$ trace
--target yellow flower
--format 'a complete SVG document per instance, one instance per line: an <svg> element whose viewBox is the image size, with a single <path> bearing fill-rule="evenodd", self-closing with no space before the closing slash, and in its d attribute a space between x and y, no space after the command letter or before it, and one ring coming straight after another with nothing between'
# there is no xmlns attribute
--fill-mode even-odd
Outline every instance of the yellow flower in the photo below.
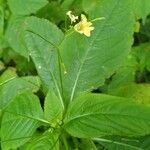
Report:
<svg viewBox="0 0 150 150"><path fill-rule="evenodd" d="M81 21L74 26L74 29L81 34L83 34L87 36L88 37L90 37L92 29L93 31L94 29L94 27L93 27L91 22L88 22L86 16L82 14L81 15Z"/></svg>
<svg viewBox="0 0 150 150"><path fill-rule="evenodd" d="M78 20L78 16L74 16L72 13L72 11L69 11L65 14L68 15L71 20L71 24L77 21L75 20Z"/></svg>

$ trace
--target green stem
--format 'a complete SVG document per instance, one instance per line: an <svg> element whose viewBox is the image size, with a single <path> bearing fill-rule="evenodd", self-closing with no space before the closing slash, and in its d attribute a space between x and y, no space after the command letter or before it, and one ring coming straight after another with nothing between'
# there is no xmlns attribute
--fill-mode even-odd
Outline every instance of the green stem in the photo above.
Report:
<svg viewBox="0 0 150 150"><path fill-rule="evenodd" d="M59 75L61 87L61 91L62 99L64 100L63 90L63 86L62 75L62 69L61 65L62 63L62 59L60 54L60 50L57 48L58 59L59 71Z"/></svg>

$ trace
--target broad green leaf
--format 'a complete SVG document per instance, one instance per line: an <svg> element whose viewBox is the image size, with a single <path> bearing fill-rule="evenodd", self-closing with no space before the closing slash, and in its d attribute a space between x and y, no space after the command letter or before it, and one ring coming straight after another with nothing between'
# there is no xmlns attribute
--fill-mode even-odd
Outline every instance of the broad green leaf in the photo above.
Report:
<svg viewBox="0 0 150 150"><path fill-rule="evenodd" d="M144 23L146 18L146 17L149 13L150 15L150 4L149 0L133 0L133 6L135 13L135 14L137 18L141 18L144 19Z"/></svg>
<svg viewBox="0 0 150 150"><path fill-rule="evenodd" d="M48 2L47 0L8 0L8 4L10 8L10 10L11 10L13 14L18 15L27 15L33 13L34 13L40 9L41 8L45 6Z"/></svg>
<svg viewBox="0 0 150 150"><path fill-rule="evenodd" d="M76 32L68 34L63 41L60 46L62 58L66 69L66 72L63 77L64 85L64 89L65 97L67 94L67 99L69 98L71 102L78 93L85 91L90 91L96 88L104 83L105 79L109 77L121 64L128 54L132 43L132 36L133 32L134 20L131 11L132 6L130 4L129 0L124 1L120 0L101 0L89 13L89 21L101 17L105 17L105 19L93 22L94 30L89 38Z"/></svg>
<svg viewBox="0 0 150 150"><path fill-rule="evenodd" d="M59 138L58 134L53 132L54 133L46 133L39 137L34 138L30 140L25 149L26 150L49 150L53 149L55 150L59 150Z"/></svg>
<svg viewBox="0 0 150 150"><path fill-rule="evenodd" d="M94 141L98 142L102 145L109 150L144 150L144 149L137 146L132 145L118 141L114 140L110 140L101 138L95 138Z"/></svg>
<svg viewBox="0 0 150 150"><path fill-rule="evenodd" d="M20 146L26 142L30 139L32 135L39 126L43 123L45 123L45 120L43 120L43 113L38 97L37 97L30 92L26 92L16 96L8 106L5 110L2 120L1 131L1 135L2 149L12 149L16 148Z"/></svg>
<svg viewBox="0 0 150 150"><path fill-rule="evenodd" d="M57 46L61 41L63 37L63 33L53 24L51 23L47 20L41 19L35 17L31 17L26 20L27 27L26 28L27 32L25 40L26 40L27 46L30 52L30 54L36 66L38 72L40 76L43 81L47 86L51 86L52 82L53 74L54 62L57 61L56 54L57 50L56 49Z"/></svg>
<svg viewBox="0 0 150 150"><path fill-rule="evenodd" d="M72 102L65 117L64 123L64 127L71 135L82 138L96 137L112 135L127 136L139 136L146 135L150 134L150 110L149 108L134 102L133 100L117 97L107 95L97 94L86 94L78 97Z"/></svg>
<svg viewBox="0 0 150 150"><path fill-rule="evenodd" d="M0 108L1 110L5 109L6 105L7 107L8 105L12 100L15 96L25 91L30 91L34 92L38 91L38 90L40 86L40 81L38 77L29 76L29 77L14 78L14 77L9 79L4 82L0 84Z"/></svg>
<svg viewBox="0 0 150 150"><path fill-rule="evenodd" d="M27 49L23 40L23 34L25 23L25 18L27 17L17 16L18 17L13 16L9 21L8 27L6 31L6 39L8 42L11 48L16 52L23 56L28 58L29 54Z"/></svg>
<svg viewBox="0 0 150 150"><path fill-rule="evenodd" d="M61 52L63 62L67 72L64 76L64 92L66 97L72 100L76 93L93 89L104 83L105 78L109 77L127 55L129 51L131 45L134 20L131 14L131 7L127 7L127 10L122 12L122 10L131 3L127 1L125 2L120 1L116 3L112 0L109 3L104 0L102 3L104 7L94 9L92 13L96 14L95 16L91 15L94 19L98 17L105 17L105 20L94 22L95 30L91 38L88 38L78 33L67 34L63 41L61 40L62 34L58 29L51 24L44 20L37 19L33 17L29 19L30 23L29 27L32 32L27 34L26 39L27 46L31 53L31 57L33 58L34 62L39 73L42 78L47 85L51 84L52 68L49 67L55 60L50 59L50 56L56 56L47 52L45 46L46 48L48 44L49 49L59 49ZM60 41L56 43L54 39L53 32L52 33L49 31L55 31L55 37ZM107 8L106 10L105 5L111 10L112 8L112 13L108 13ZM120 23L115 23L120 17ZM122 23L122 19L126 20L125 24ZM119 7L121 9L113 9L114 7L117 8ZM53 45L49 44L53 42ZM86 72L90 72L90 74ZM50 29L55 28L52 30ZM125 25L128 24L128 26Z"/></svg>
<svg viewBox="0 0 150 150"><path fill-rule="evenodd" d="M57 68L54 72L54 68L57 62L59 56L57 55L58 47L58 46L63 39L63 33L53 24L47 20L34 17L31 17L26 20L27 27L26 28L26 36L25 40L28 48L30 52L30 55L34 62L39 75L40 76L42 80L48 88L50 87L54 87L57 94L63 105L61 93L60 82L59 73L56 72Z"/></svg>
<svg viewBox="0 0 150 150"><path fill-rule="evenodd" d="M55 94L52 90L50 90L47 95L45 100L44 107L44 113L46 120L47 120L55 126L56 125L62 120L63 112L63 108L60 100Z"/></svg>
<svg viewBox="0 0 150 150"><path fill-rule="evenodd" d="M133 83L131 84L125 85L115 89L109 92L109 94L122 97L131 98L138 102L139 103L143 104L147 106L150 106L150 85L148 84L139 84Z"/></svg>

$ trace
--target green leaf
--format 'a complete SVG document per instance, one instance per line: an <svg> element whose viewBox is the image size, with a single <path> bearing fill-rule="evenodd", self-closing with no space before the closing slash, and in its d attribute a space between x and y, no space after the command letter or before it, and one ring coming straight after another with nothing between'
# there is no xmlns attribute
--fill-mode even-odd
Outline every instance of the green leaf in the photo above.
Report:
<svg viewBox="0 0 150 150"><path fill-rule="evenodd" d="M46 120L47 120L51 123L55 125L54 126L62 120L63 112L63 108L60 100L55 94L52 90L50 90L47 95L45 100L44 107L44 113Z"/></svg>
<svg viewBox="0 0 150 150"><path fill-rule="evenodd" d="M26 20L27 27L26 28L27 32L25 40L26 40L27 46L30 52L30 54L36 66L36 68L40 76L43 81L47 86L51 86L52 82L52 78L53 70L55 64L53 63L57 60L56 53L56 48L58 44L59 44L63 37L63 33L53 24L48 21L48 20L36 18L37 17L31 17Z"/></svg>
<svg viewBox="0 0 150 150"><path fill-rule="evenodd" d="M133 51L133 53L138 61L139 65L139 69L140 71L144 71L144 69L148 69L146 70L150 71L150 44L148 41L147 43L141 44L138 46L134 47L132 51Z"/></svg>
<svg viewBox="0 0 150 150"><path fill-rule="evenodd" d="M150 27L149 29L150 23L150 18L147 18L144 25L141 26L141 33L150 39Z"/></svg>
<svg viewBox="0 0 150 150"><path fill-rule="evenodd" d="M16 70L15 68L9 67L8 69L4 71L2 75L0 77L0 84L4 84L2 83L8 80L10 80L17 77Z"/></svg>
<svg viewBox="0 0 150 150"><path fill-rule="evenodd" d="M1 110L5 109L5 107L9 105L9 104L15 96L25 91L30 91L35 92L39 90L40 85L40 81L38 77L28 76L30 77L14 78L14 77L4 81L4 82L0 84L0 108Z"/></svg>
<svg viewBox="0 0 150 150"><path fill-rule="evenodd" d="M19 146L20 146L26 142L30 139L32 135L35 131L41 124L46 122L43 119L43 113L38 97L37 97L30 92L26 92L16 96L5 110L5 112L2 119L1 131L2 149L9 149L16 148Z"/></svg>
<svg viewBox="0 0 150 150"><path fill-rule="evenodd" d="M8 27L6 31L6 36L5 34L6 39L13 50L23 56L27 58L29 57L29 53L27 49L23 40L23 34L25 23L25 21L26 17L19 16L15 17L17 16L13 16L9 21Z"/></svg>
<svg viewBox="0 0 150 150"><path fill-rule="evenodd" d="M131 84L125 85L115 89L109 92L109 94L122 97L131 98L138 102L138 103L143 104L147 106L150 106L150 85L148 84L139 84L133 83Z"/></svg>
<svg viewBox="0 0 150 150"><path fill-rule="evenodd" d="M110 140L101 138L95 138L94 141L98 142L102 145L109 150L145 150L137 146L132 145L118 141L114 140Z"/></svg>
<svg viewBox="0 0 150 150"><path fill-rule="evenodd" d="M98 0L91 0L93 1L89 0L82 0L82 6L84 10L84 11L89 12L96 8L96 6L100 4L100 1ZM101 0L101 2L102 2L102 1Z"/></svg>
<svg viewBox="0 0 150 150"><path fill-rule="evenodd" d="M49 150L53 149L55 150L59 150L59 139L58 134L57 134L53 132L54 133L46 133L39 137L34 138L30 141L29 142L26 147L25 150L42 150L40 149L45 150Z"/></svg>
<svg viewBox="0 0 150 150"><path fill-rule="evenodd" d="M150 4L149 0L134 0L133 3L133 5L136 17L138 18L142 18L144 21L145 22L146 17L149 13L150 15Z"/></svg>
<svg viewBox="0 0 150 150"><path fill-rule="evenodd" d="M132 37L134 22L133 16L131 14L131 8L126 6L129 6L130 2L126 1L118 1L117 3L112 0L108 3L108 1L104 0L102 2L103 7L99 7L95 9L90 13L92 17L90 18L93 19L100 17L105 17L105 20L94 22L95 29L91 38L88 38L78 33L67 34L63 41L62 38L63 34L53 25L47 21L42 19L38 19L34 17L29 18L26 24L29 24L29 27L27 27L28 33L26 36L26 41L28 49L30 50L32 59L33 59L39 74L43 80L48 85L52 84L51 80L53 80L55 87L57 86L57 92L60 86L62 86L58 78L58 72L54 78L53 67L51 65L55 66L53 62L57 61L56 55L55 53L56 49L60 50L63 62L67 72L63 78L63 85L64 92L66 97L72 100L77 93L84 91L89 91L103 84L105 79L111 75L117 67L121 64L122 60L126 57L130 49L132 41ZM105 6L109 7L111 13L106 10ZM118 19L120 20L120 23L115 24ZM122 20L127 20L123 25ZM122 12L125 8L129 8L127 10ZM56 77L59 82L54 81ZM55 70L57 70L58 65L56 65ZM54 49L53 50L53 54L50 50ZM121 9L114 9L119 7ZM95 14L95 16L92 15Z"/></svg>
<svg viewBox="0 0 150 150"><path fill-rule="evenodd" d="M78 137L82 137L86 138L104 136L112 135L127 136L140 136L150 134L150 110L149 108L134 102L131 100L125 99L123 98L106 95L96 94L85 94L87 95L82 95L75 99L69 107L69 109L66 115L64 122L64 127L68 133L69 132L72 135Z"/></svg>
<svg viewBox="0 0 150 150"><path fill-rule="evenodd" d="M63 39L63 33L53 24L47 20L34 17L31 17L26 20L27 27L26 28L26 36L25 40L27 44L27 46L30 52L30 54L34 62L39 75L40 76L42 80L48 88L53 86L56 93L56 94L59 98L61 100L62 106L63 104L61 93L62 89L61 91L59 73L56 71L58 70L57 68L54 72L54 68L57 64L57 61L59 56L57 56L58 46Z"/></svg>
<svg viewBox="0 0 150 150"><path fill-rule="evenodd" d="M47 0L8 0L8 4L10 8L10 10L11 10L13 14L18 15L27 15L33 13L34 13L46 5L48 2Z"/></svg>
<svg viewBox="0 0 150 150"><path fill-rule="evenodd" d="M105 79L109 77L121 64L128 54L132 43L132 36L133 32L134 20L131 11L132 6L130 4L129 0L122 1L120 0L101 0L96 7L89 12L89 21L101 17L105 17L105 19L93 22L94 30L89 38L76 32L68 34L60 46L62 59L64 63L67 73L65 73L63 78L64 84L64 91L66 97L72 101L74 97L81 92L86 91L90 91L96 88L104 83Z"/></svg>
<svg viewBox="0 0 150 150"><path fill-rule="evenodd" d="M138 64L135 56L132 55L132 52L129 56L128 54L128 57L123 65L117 69L115 73L112 77L110 82L108 86L108 94L111 91L116 89L124 85L126 85L130 83L133 83L135 80L135 76L138 66L137 68Z"/></svg>

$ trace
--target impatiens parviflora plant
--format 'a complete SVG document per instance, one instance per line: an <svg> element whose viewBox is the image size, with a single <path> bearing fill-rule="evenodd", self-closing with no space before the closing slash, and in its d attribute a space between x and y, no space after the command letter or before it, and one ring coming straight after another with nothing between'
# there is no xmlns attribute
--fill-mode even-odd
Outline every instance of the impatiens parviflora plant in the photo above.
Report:
<svg viewBox="0 0 150 150"><path fill-rule="evenodd" d="M1 128L1 145L4 150L20 148L18 149L32 150L43 149L48 150L53 149L58 150L77 149L97 149L95 142L104 141L106 137L117 136L129 139L136 138L150 134L150 111L149 107L138 103L131 99L102 94L94 94L93 90L104 84L105 79L109 78L122 63L129 53L132 45L135 20L132 11L132 2L129 0L102 0L100 5L97 5L86 12L88 19L85 15L81 14L81 21L78 16L73 16L71 12L68 13L74 28L65 33L50 21L33 16L23 18L24 30L22 33L25 46L28 50L30 56L34 63L39 76L42 82L42 87L44 87L45 97L43 109L40 103L39 97L34 94L37 91L33 85L37 85L36 78L32 79L23 78L23 81L19 78L22 82L15 80L2 85L0 90L1 100L2 121ZM98 18L106 18L100 21L94 21ZM8 91L13 91L10 96ZM131 148L130 144L125 145ZM86 143L87 148L83 144Z"/></svg>

